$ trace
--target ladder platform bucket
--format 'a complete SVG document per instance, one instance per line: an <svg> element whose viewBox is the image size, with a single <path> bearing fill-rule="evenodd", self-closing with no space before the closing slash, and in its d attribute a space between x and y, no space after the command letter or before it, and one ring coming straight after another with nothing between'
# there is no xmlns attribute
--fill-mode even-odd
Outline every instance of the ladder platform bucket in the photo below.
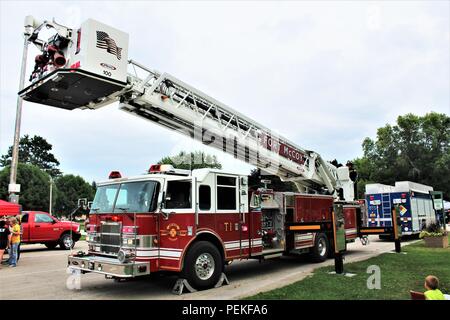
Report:
<svg viewBox="0 0 450 320"><path fill-rule="evenodd" d="M126 84L115 80L106 78L80 69L57 69L23 89L19 94L24 100L68 110L71 110L83 107L89 108L89 103L93 102L96 103L102 102L107 97L122 90Z"/></svg>

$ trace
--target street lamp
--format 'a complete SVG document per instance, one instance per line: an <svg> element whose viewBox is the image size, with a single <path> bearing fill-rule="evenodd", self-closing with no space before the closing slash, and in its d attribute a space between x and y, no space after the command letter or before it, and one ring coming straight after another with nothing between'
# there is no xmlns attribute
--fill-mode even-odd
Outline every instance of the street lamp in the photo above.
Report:
<svg viewBox="0 0 450 320"><path fill-rule="evenodd" d="M10 178L10 182L8 187L9 197L9 201L14 203L18 203L19 197L16 193L20 193L20 184L16 184L18 161L19 148L20 134L20 130L23 100L21 96L18 95L17 100L16 115L15 126L14 141L13 145L11 167ZM22 59L21 69L20 73L19 92L24 88L26 68L26 63L27 61L29 37L31 36L34 23L34 18L31 16L26 16L24 24L24 41Z"/></svg>

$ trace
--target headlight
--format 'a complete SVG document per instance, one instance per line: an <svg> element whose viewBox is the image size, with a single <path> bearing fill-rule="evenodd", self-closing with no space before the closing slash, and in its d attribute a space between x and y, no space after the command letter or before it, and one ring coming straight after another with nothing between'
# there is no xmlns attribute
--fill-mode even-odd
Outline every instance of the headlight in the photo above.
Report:
<svg viewBox="0 0 450 320"><path fill-rule="evenodd" d="M125 263L130 256L130 254L122 250L121 249L118 253L117 257L118 259L121 263Z"/></svg>

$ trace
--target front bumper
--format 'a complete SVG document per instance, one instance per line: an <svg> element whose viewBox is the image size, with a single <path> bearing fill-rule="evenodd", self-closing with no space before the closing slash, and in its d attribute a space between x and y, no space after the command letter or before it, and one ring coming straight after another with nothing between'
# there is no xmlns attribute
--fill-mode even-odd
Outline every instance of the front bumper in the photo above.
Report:
<svg viewBox="0 0 450 320"><path fill-rule="evenodd" d="M128 278L150 274L150 266L148 262L133 262L121 263L116 259L97 256L78 256L74 255L68 257L68 266L70 269L79 270L83 273L92 272L120 278Z"/></svg>

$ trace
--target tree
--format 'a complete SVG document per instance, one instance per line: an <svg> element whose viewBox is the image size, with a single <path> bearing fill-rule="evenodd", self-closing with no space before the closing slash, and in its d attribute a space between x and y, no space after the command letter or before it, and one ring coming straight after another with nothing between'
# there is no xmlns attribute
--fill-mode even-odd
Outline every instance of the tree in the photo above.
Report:
<svg viewBox="0 0 450 320"><path fill-rule="evenodd" d="M359 197L363 192L364 183L374 182L394 185L395 181L408 180L432 186L436 190L443 191L447 200L450 196L450 116L431 112L422 117L411 114L397 117L397 125L392 126L388 124L377 131L377 137L375 141L369 138L365 139L362 144L364 156L354 160L355 164L359 173L360 180Z"/></svg>
<svg viewBox="0 0 450 320"><path fill-rule="evenodd" d="M44 138L36 135L31 138L28 135L24 135L19 142L19 162L33 165L45 171L53 177L60 175L61 173L58 167L60 163L50 151L52 150L52 145L47 142ZM1 156L0 161L0 166L5 167L11 165L12 153L12 145L8 150L7 154Z"/></svg>
<svg viewBox="0 0 450 320"><path fill-rule="evenodd" d="M81 177L70 174L66 175L59 176L55 181L57 192L57 198L54 210L55 214L59 216L63 215L68 216L77 208L78 204L78 199L85 198L89 201L93 200L95 192L93 187ZM77 214L83 213L81 210Z"/></svg>
<svg viewBox="0 0 450 320"><path fill-rule="evenodd" d="M21 204L24 210L48 211L49 207L49 192L50 176L45 172L34 166L35 165L19 163L17 173L17 182L22 185L19 200L19 204ZM8 195L8 188L10 172L10 168L9 166L0 171L0 198L7 199Z"/></svg>
<svg viewBox="0 0 450 320"><path fill-rule="evenodd" d="M208 168L221 169L222 165L218 161L215 155L212 156L200 151L191 152L189 153L182 151L178 155L174 156L165 157L160 160L157 164L169 164L174 166L174 168L191 170L203 168Z"/></svg>

